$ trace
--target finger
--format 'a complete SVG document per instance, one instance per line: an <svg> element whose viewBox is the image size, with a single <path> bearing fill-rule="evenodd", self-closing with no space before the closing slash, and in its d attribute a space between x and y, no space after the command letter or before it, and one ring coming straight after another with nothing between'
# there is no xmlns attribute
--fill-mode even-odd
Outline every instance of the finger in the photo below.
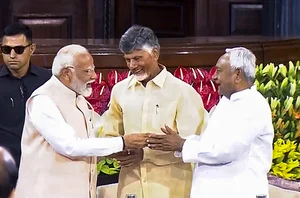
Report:
<svg viewBox="0 0 300 198"><path fill-rule="evenodd" d="M177 135L177 132L173 130L169 127L166 125L165 126L166 130L170 133L168 134L176 133Z"/></svg>
<svg viewBox="0 0 300 198"><path fill-rule="evenodd" d="M163 150L163 146L160 145L162 144L148 144L148 147L153 150Z"/></svg>
<svg viewBox="0 0 300 198"><path fill-rule="evenodd" d="M153 134L151 133L145 133L144 135L147 137L151 136Z"/></svg>
<svg viewBox="0 0 300 198"><path fill-rule="evenodd" d="M166 136L164 135L154 134L150 134L148 138L146 139L153 138L158 139L162 139Z"/></svg>
<svg viewBox="0 0 300 198"><path fill-rule="evenodd" d="M167 135L168 135L172 134L165 128L161 128L161 131Z"/></svg>
<svg viewBox="0 0 300 198"><path fill-rule="evenodd" d="M131 159L127 159L129 160L124 160L119 162L119 163L121 166L125 166L131 163L132 163L133 160Z"/></svg>
<svg viewBox="0 0 300 198"><path fill-rule="evenodd" d="M116 158L120 156L122 156L127 152L125 151L121 151L107 156L105 157L107 158Z"/></svg>
<svg viewBox="0 0 300 198"><path fill-rule="evenodd" d="M163 139L159 139L149 138L147 141L147 145L150 144L162 144L164 142Z"/></svg>
<svg viewBox="0 0 300 198"><path fill-rule="evenodd" d="M121 162L123 162L131 159L135 159L137 155L131 154L129 155L123 156L118 158L117 160Z"/></svg>

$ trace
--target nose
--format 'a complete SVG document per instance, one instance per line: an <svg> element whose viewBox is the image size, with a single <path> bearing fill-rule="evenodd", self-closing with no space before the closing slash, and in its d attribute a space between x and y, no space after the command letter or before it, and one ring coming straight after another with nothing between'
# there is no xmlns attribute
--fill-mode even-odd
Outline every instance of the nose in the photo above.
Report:
<svg viewBox="0 0 300 198"><path fill-rule="evenodd" d="M136 66L136 61L133 59L131 59L128 64L129 69L131 70L135 68Z"/></svg>
<svg viewBox="0 0 300 198"><path fill-rule="evenodd" d="M91 79L94 80L97 78L97 75L94 69L92 72Z"/></svg>
<svg viewBox="0 0 300 198"><path fill-rule="evenodd" d="M11 49L10 56L10 58L15 58L17 55L15 51L13 50L15 49Z"/></svg>

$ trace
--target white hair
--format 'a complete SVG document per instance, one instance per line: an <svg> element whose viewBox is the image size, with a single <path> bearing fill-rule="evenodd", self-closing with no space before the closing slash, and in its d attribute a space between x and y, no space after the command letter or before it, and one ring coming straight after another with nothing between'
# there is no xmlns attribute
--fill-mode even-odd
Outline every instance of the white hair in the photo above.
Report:
<svg viewBox="0 0 300 198"><path fill-rule="evenodd" d="M152 51L154 47L151 47L150 45L144 44L146 45L143 45L142 49L146 51L150 54L152 54Z"/></svg>
<svg viewBox="0 0 300 198"><path fill-rule="evenodd" d="M243 47L238 47L234 48L228 49L225 50L228 55L229 55L230 65L232 70L237 69L241 69L245 76L249 82L253 82L255 78L256 56L255 58L255 56L251 51Z"/></svg>
<svg viewBox="0 0 300 198"><path fill-rule="evenodd" d="M74 57L79 54L83 54L88 53L88 50L82 46L80 45L75 44L71 44L64 47L59 50L54 59L52 66L52 74L56 76L58 76L63 68L65 68L69 66L73 66L74 64Z"/></svg>

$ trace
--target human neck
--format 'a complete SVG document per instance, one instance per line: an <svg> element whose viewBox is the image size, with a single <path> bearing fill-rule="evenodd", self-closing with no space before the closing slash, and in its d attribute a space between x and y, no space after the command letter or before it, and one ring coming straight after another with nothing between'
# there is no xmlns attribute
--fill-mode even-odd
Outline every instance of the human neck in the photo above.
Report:
<svg viewBox="0 0 300 198"><path fill-rule="evenodd" d="M153 72L153 73L150 77L140 83L144 84L142 85L145 86L146 86L148 82L154 78L162 71L163 67L161 67L161 66L157 64L154 71Z"/></svg>
<svg viewBox="0 0 300 198"><path fill-rule="evenodd" d="M17 78L21 78L26 75L29 69L29 62L28 64L24 66L17 70L10 69L8 66L8 68L12 75Z"/></svg>

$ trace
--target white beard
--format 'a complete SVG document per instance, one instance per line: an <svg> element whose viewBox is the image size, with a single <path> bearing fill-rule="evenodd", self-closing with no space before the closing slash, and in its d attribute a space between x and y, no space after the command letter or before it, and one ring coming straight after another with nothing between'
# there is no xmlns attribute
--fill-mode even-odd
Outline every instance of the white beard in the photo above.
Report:
<svg viewBox="0 0 300 198"><path fill-rule="evenodd" d="M80 81L75 77L71 83L71 88L77 93L84 96L85 97L87 97L91 95L92 93L92 89L91 87L87 87L88 84L93 82L95 80L91 81L87 82L88 83L83 83Z"/></svg>
<svg viewBox="0 0 300 198"><path fill-rule="evenodd" d="M135 78L139 81L141 82L142 81L148 78L149 77L147 73L142 73L144 74L136 75L135 73Z"/></svg>

